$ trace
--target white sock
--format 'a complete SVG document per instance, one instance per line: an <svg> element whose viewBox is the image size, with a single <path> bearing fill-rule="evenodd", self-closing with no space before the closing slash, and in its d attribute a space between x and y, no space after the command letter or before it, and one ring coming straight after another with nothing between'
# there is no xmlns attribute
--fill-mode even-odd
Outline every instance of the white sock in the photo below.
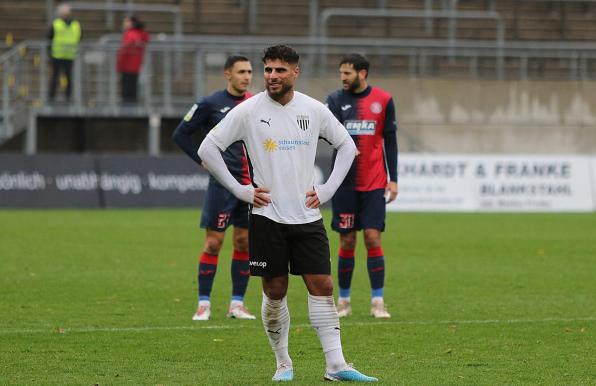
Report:
<svg viewBox="0 0 596 386"><path fill-rule="evenodd" d="M239 300L231 300L230 304L230 308L239 306L243 306L243 301Z"/></svg>
<svg viewBox="0 0 596 386"><path fill-rule="evenodd" d="M199 307L210 307L211 304L209 300L200 300L198 304Z"/></svg>
<svg viewBox="0 0 596 386"><path fill-rule="evenodd" d="M277 300L270 299L263 293L261 313L263 325L275 356L278 368L282 363L292 367L292 361L289 356L288 349L288 339L290 323L290 315L287 306L287 297Z"/></svg>
<svg viewBox="0 0 596 386"><path fill-rule="evenodd" d="M341 342L339 319L335 306L333 296L315 296L308 294L308 300L309 316L312 325L315 329L318 335L324 352L328 371L335 372L345 368L346 364L343 354Z"/></svg>
<svg viewBox="0 0 596 386"><path fill-rule="evenodd" d="M341 301L349 303L351 302L351 298L349 297L339 297L338 300L338 302L343 302Z"/></svg>

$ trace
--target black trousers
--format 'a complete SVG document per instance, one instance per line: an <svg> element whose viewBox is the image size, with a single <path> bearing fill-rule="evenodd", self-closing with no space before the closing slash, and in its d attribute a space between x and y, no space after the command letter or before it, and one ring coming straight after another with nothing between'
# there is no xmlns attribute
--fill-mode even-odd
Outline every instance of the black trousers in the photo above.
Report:
<svg viewBox="0 0 596 386"><path fill-rule="evenodd" d="M52 74L50 79L49 96L50 101L54 100L55 97L59 79L60 79L60 74L64 74L66 78L67 82L65 93L67 100L70 100L71 94L72 65L73 61L72 60L52 58Z"/></svg>
<svg viewBox="0 0 596 386"><path fill-rule="evenodd" d="M121 73L121 94L123 102L137 102L137 94L138 74L134 73Z"/></svg>

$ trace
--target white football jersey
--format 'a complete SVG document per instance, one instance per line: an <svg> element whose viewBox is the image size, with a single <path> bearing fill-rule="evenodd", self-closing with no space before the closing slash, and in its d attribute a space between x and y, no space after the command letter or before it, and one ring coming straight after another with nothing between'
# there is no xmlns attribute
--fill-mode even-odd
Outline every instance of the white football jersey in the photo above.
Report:
<svg viewBox="0 0 596 386"><path fill-rule="evenodd" d="M293 99L284 106L269 97L267 92L263 91L234 108L226 116L208 135L222 151L236 141L244 141L254 174L253 180L256 187L265 187L269 189L272 202L268 206L253 209L254 214L262 215L276 222L287 224L300 224L312 222L322 218L319 209L306 208L306 192L313 189L315 174L314 168L317 145L319 138L323 138L336 147L348 136L348 132L329 110L320 102L304 94L294 91Z"/></svg>

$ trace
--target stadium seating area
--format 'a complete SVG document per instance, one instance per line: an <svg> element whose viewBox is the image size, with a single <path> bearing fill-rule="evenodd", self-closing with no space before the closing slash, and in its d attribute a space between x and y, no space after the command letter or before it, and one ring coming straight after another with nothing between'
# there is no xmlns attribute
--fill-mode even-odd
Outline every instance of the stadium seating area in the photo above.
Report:
<svg viewBox="0 0 596 386"><path fill-rule="evenodd" d="M290 2L282 2L271 0L256 0L256 29L250 32L248 0L138 0L135 4L179 5L183 15L185 34L244 34L249 32L261 35L306 35L310 34L309 21L309 0L298 0ZM542 40L590 41L596 40L596 25L593 21L596 13L596 2L588 1L490 0L460 0L456 6L458 10L475 11L496 11L504 21L506 29L506 39L523 41ZM329 26L329 36L358 36L404 38L445 38L447 33L447 20L437 20L433 23L430 32L424 20L420 19L340 17L332 19ZM0 3L0 36L11 35L15 41L44 38L47 26L47 0L5 0ZM120 31L119 16L112 25L106 22L107 16L105 12L78 10L75 15L81 22L87 39L99 38L103 34ZM458 20L457 39L495 39L495 29L484 20ZM139 13L152 32L173 33L172 15L165 13ZM385 1L386 9L423 10L426 1L418 0ZM373 0L346 0L341 2L341 7L376 8L380 2ZM319 10L338 6L337 2L330 0L319 0ZM434 9L441 9L443 1L433 1ZM70 2L76 6L76 1Z"/></svg>
<svg viewBox="0 0 596 386"><path fill-rule="evenodd" d="M340 6L333 0L318 0L319 17L323 11L332 8L378 9L381 2L388 11L425 11L430 4L433 11L445 11L452 7L458 11L483 13L488 17L497 17L504 26L504 39L509 43L527 44L534 42L585 44L596 40L596 25L593 21L596 14L596 1L588 0L559 1L553 0L436 0L432 1L414 0L397 1L359 0L343 0ZM179 6L184 34L222 35L307 36L311 35L310 0L298 0L290 2L267 0L143 0L134 1L113 0L111 4L159 5ZM449 36L449 19L442 17L432 18L410 17L378 17L336 16L328 19L326 34L330 37L358 37L393 39L423 39L445 45ZM4 37L5 44L0 46L0 52L16 42L28 39L45 39L48 22L48 4L55 5L59 1L37 0L8 0L0 2L0 36ZM476 57L466 55L444 59L435 55L426 61L419 75L494 76L497 64L494 57L481 55ZM580 64L560 59L558 53L542 58L528 58L525 64L521 64L519 55L504 59L504 78L526 77L529 70L539 77L558 79L571 77ZM77 1L70 1L83 28L83 38L89 42L110 33L120 33L120 22L124 12L112 12L76 9ZM496 20L479 18L454 19L455 26L453 38L460 42L484 42L495 45L498 34ZM137 12L151 33L173 33L175 29L174 14L170 12ZM371 60L381 73L412 73L412 66L420 66L420 62L414 63L404 55ZM581 76L589 78L594 66L594 60L582 64ZM107 4L95 0L94 4ZM252 14L250 4L255 4Z"/></svg>

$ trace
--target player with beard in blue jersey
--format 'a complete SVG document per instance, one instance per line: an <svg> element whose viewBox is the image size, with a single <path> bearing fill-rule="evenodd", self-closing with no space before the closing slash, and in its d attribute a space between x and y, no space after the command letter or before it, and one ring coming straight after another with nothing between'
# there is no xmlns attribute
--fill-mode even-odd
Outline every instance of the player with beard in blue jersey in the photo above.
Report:
<svg viewBox="0 0 596 386"><path fill-rule="evenodd" d="M226 229L230 224L234 224L231 274L233 287L231 301L227 317L239 319L256 319L243 304L250 274L248 262L248 204L238 199L224 188L218 181L211 177L203 206L200 227L206 229L206 237L202 253L199 258L198 273L198 291L199 299L197 309L192 319L198 321L210 320L211 314L211 306L210 297L218 263L218 258L224 239ZM226 61L224 68L224 75L228 83L226 88L203 98L193 106L183 119L174 132L173 139L190 158L203 167L203 163L197 153L200 143L195 143L192 136L199 131L204 136L215 126L237 105L251 96L248 90L252 77L252 68L249 60L242 56L231 56ZM250 184L249 168L245 149L241 141L232 145L222 154L228 169L240 184Z"/></svg>
<svg viewBox="0 0 596 386"><path fill-rule="evenodd" d="M390 94L382 89L368 85L369 61L360 54L351 54L342 59L339 66L340 75L343 87L328 96L327 105L334 115L345 127L357 146L359 153L348 174L332 199L333 216L332 228L340 234L340 245L338 263L338 279L340 291L338 302L338 313L340 317L349 316L352 311L350 301L351 281L355 263L356 232L362 229L367 253L367 266L371 288L371 315L380 319L391 318L384 304L384 289L385 269L384 254L381 244L381 235L385 227L385 206L396 199L398 191L397 176L397 128L394 103Z"/></svg>

